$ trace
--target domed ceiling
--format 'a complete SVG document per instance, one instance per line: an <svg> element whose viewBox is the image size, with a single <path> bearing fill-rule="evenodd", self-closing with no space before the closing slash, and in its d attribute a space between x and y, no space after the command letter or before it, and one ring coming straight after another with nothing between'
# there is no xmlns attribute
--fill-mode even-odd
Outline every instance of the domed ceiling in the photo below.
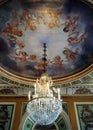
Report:
<svg viewBox="0 0 93 130"><path fill-rule="evenodd" d="M9 73L10 75L13 74L19 77L30 78L34 79L39 76L43 73L44 66L43 53L43 44L46 43L47 63L46 69L47 73L53 77L54 79L58 79L68 77L72 75L77 74L85 70L89 71L90 66L93 70L92 62L93 64L93 11L92 6L86 2L82 0L83 1L75 0L19 0L7 0L7 2L1 1L0 10L0 62L1 70Z"/></svg>

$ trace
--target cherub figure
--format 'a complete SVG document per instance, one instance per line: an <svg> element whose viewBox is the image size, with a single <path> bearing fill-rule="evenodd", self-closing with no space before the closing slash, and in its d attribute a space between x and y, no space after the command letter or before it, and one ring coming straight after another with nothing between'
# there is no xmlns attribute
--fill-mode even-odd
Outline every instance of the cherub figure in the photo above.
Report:
<svg viewBox="0 0 93 130"><path fill-rule="evenodd" d="M44 65L45 63L44 58L41 58L38 62L34 67L36 70L44 70Z"/></svg>
<svg viewBox="0 0 93 130"><path fill-rule="evenodd" d="M22 41L18 40L15 36L11 35L10 34L9 38L6 39L10 41L11 42L9 42L11 46L11 47L15 47L15 45L19 45L18 46L20 49L25 47L25 45Z"/></svg>
<svg viewBox="0 0 93 130"><path fill-rule="evenodd" d="M7 24L7 26L3 31L3 35L12 34L10 35L15 35L21 37L23 35L22 31L17 28L18 27L18 23L12 23L12 25L9 21Z"/></svg>
<svg viewBox="0 0 93 130"><path fill-rule="evenodd" d="M30 30L35 31L37 29L36 25L37 21L32 19L29 19L26 24L25 30L26 29L27 30L28 29L32 29Z"/></svg>
<svg viewBox="0 0 93 130"><path fill-rule="evenodd" d="M65 48L65 51L64 49L63 54L67 55L66 56L67 61L69 58L73 60L75 60L77 56L78 52L78 48L77 47L74 53L72 50L71 50L67 48Z"/></svg>
<svg viewBox="0 0 93 130"><path fill-rule="evenodd" d="M37 27L36 28L37 18L36 19L33 17L32 16L34 15L30 14L31 13L26 11L22 13L24 14L23 15L26 22L25 29L25 30L30 29L33 31L35 31Z"/></svg>
<svg viewBox="0 0 93 130"><path fill-rule="evenodd" d="M35 61L36 59L36 55L32 54L34 55L30 55L28 58L28 60Z"/></svg>
<svg viewBox="0 0 93 130"><path fill-rule="evenodd" d="M29 12L28 11L24 11L23 14L23 16L25 20L29 20L29 19L31 16Z"/></svg>
<svg viewBox="0 0 93 130"><path fill-rule="evenodd" d="M63 61L59 55L55 56L53 61L52 62L56 68L57 67L62 68L62 63Z"/></svg>
<svg viewBox="0 0 93 130"><path fill-rule="evenodd" d="M51 10L50 9L49 14L51 18L51 19L48 25L50 28L56 27L60 28L58 27L61 27L60 15L63 14L63 10L59 12L58 12Z"/></svg>
<svg viewBox="0 0 93 130"><path fill-rule="evenodd" d="M78 16L74 16L71 20L71 17L69 16L67 16L65 22L65 26L63 30L64 32L68 32L69 34L69 35L76 31L78 28L78 23L77 25L79 17Z"/></svg>
<svg viewBox="0 0 93 130"><path fill-rule="evenodd" d="M14 58L20 60L22 62L26 62L28 58L28 56L26 52L24 51L19 51L18 55L17 53L16 56L13 56Z"/></svg>
<svg viewBox="0 0 93 130"><path fill-rule="evenodd" d="M86 35L87 37L86 32L85 32L79 36L71 37L68 38L68 42L69 46L70 44L74 44L82 42L86 37Z"/></svg>

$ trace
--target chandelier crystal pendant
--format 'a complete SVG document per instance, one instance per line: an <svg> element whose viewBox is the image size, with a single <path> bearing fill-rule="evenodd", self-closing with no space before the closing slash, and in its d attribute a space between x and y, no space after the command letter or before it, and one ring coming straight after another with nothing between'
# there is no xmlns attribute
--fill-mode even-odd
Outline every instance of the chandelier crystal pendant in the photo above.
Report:
<svg viewBox="0 0 93 130"><path fill-rule="evenodd" d="M32 99L30 99L31 96L30 91L28 95L29 101L27 105L27 112L29 113L29 117L33 119L37 124L44 125L48 125L53 123L58 117L62 111L62 100L60 98L60 90L58 87L57 91L58 95L57 98L53 96L53 92L52 89L50 89L53 84L52 78L46 73L43 73L40 78L41 79L37 79L35 84L34 85L34 95L32 95ZM46 45L44 42L44 54L45 66L46 64ZM45 71L45 67L44 65L44 69Z"/></svg>

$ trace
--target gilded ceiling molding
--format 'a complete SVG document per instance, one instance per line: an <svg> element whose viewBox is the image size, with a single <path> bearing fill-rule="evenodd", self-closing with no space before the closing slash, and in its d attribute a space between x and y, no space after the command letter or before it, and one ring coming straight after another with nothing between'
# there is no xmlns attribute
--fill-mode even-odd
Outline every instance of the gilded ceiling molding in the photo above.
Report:
<svg viewBox="0 0 93 130"><path fill-rule="evenodd" d="M53 79L54 85L61 84L69 84L67 83L71 84L71 82L77 83L77 79L78 81L80 78L81 82L81 84L84 80L84 76L85 77L90 74L93 75L91 74L93 71L93 64L91 65L87 68L80 72L64 78ZM7 71L0 67L0 74L1 78L2 76L6 78L7 78L7 82L8 82L12 84L14 84L14 83L18 85L21 84L22 85L26 85L30 86L34 84L36 79L36 77L32 79L31 77L31 79L29 78L21 77L13 74ZM86 78L85 78L86 81L88 79ZM90 78L92 77L91 75ZM82 80L83 78L83 81ZM9 82L10 81L12 82Z"/></svg>
<svg viewBox="0 0 93 130"><path fill-rule="evenodd" d="M80 0L83 2L89 6L89 7L93 9L93 0Z"/></svg>
<svg viewBox="0 0 93 130"><path fill-rule="evenodd" d="M93 0L80 0L84 2L88 2L92 4L93 4Z"/></svg>
<svg viewBox="0 0 93 130"><path fill-rule="evenodd" d="M93 72L93 64L90 65L90 66L82 71L72 75L65 78L63 78L55 79L54 82L58 84L59 83L71 82L76 80L80 78L82 79L83 77L91 72Z"/></svg>

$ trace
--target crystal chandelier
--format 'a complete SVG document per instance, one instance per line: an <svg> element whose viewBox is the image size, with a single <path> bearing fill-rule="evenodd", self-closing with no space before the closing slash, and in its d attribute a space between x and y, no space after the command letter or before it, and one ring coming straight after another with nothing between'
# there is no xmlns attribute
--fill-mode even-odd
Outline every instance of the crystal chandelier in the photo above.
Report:
<svg viewBox="0 0 93 130"><path fill-rule="evenodd" d="M31 96L30 91L28 95L29 101L27 105L27 112L29 113L29 117L31 117L37 124L44 125L48 125L53 123L58 117L62 111L62 100L60 98L60 90L58 87L57 91L58 95L57 98L53 96L53 92L52 89L50 89L53 84L53 82L51 78L47 73L43 73L40 78L41 79L37 79L35 84L34 85L34 95L32 95L32 101L30 98ZM46 63L46 44L44 44L44 60ZM45 71L45 67L44 65L44 69Z"/></svg>

